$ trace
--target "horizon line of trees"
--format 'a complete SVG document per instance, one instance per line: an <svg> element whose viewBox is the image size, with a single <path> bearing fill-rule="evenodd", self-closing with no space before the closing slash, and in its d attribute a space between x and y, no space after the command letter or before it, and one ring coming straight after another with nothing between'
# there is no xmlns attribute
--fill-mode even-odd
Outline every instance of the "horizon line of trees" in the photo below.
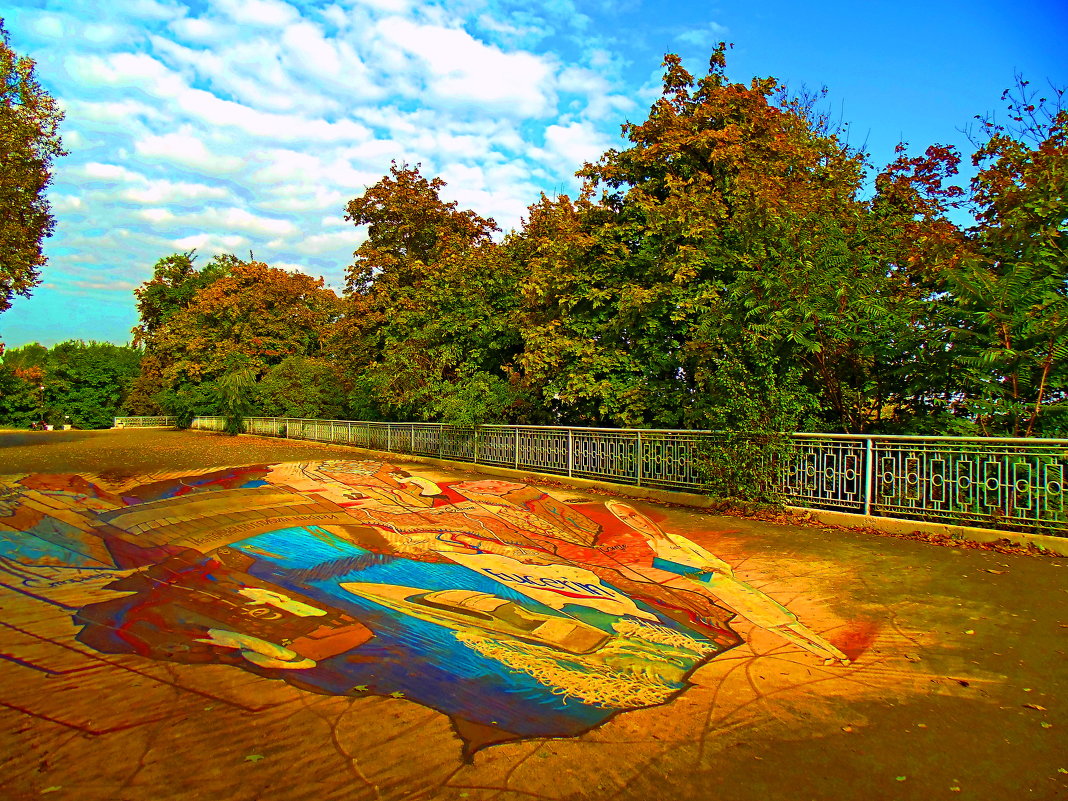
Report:
<svg viewBox="0 0 1068 801"><path fill-rule="evenodd" d="M961 155L937 144L914 157L901 145L894 161L874 173L867 154L846 144L843 131L819 110L820 96L792 96L772 78L733 84L726 76L726 46L718 47L704 77L694 78L675 55L665 56L663 90L644 123L623 125L624 146L581 168L579 197L539 198L518 229L496 240L497 223L439 197L445 183L403 163L346 205L346 219L367 230L339 296L319 279L222 254L198 268L194 252L166 255L136 293L140 322L133 334L140 367L123 392L122 409L137 414L252 414L351 419L564 424L740 430L1051 436L1068 434L1068 120L1060 89L1045 99L1024 81L1005 94L1007 120L981 119L973 134L976 174L966 189L953 185ZM976 225L964 229L950 219L957 209L970 210Z"/></svg>

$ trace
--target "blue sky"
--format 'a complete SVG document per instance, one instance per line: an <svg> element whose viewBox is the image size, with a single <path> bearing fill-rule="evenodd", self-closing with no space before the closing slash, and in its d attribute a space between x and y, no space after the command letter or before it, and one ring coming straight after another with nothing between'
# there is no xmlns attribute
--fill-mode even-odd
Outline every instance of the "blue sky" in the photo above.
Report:
<svg viewBox="0 0 1068 801"><path fill-rule="evenodd" d="M0 317L0 337L10 346L75 338L127 342L136 317L132 291L164 254L196 248L202 264L216 252L232 252L319 276L338 289L362 233L343 220L343 205L387 173L391 159L421 164L424 175L440 175L448 184L444 196L514 229L540 193L574 192L576 169L619 141L620 123L643 120L658 91L662 54L677 51L690 71L700 75L717 40L733 42L727 70L735 81L771 75L793 86L827 87L834 112L850 125L850 143L866 143L876 166L888 162L899 139L919 152L935 141L969 148L960 130L978 113L994 110L1017 70L1035 82L1068 83L1068 3L1042 2L721 2L443 0L431 4L401 0L211 0L185 3L174 0L8 0L4 14L15 50L36 59L38 78L65 106L64 141L71 155L58 161L51 196L58 231L47 243L43 285Z"/></svg>

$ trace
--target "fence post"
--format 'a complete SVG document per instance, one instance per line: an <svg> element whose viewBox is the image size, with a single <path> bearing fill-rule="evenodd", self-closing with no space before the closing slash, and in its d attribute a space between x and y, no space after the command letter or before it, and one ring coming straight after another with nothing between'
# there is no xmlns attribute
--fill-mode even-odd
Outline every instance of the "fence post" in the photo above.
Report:
<svg viewBox="0 0 1068 801"><path fill-rule="evenodd" d="M473 427L474 435L474 463L477 464L479 463L479 453L480 427L476 425Z"/></svg>
<svg viewBox="0 0 1068 801"><path fill-rule="evenodd" d="M410 453L414 455L416 451L415 446L415 423L411 424L410 439Z"/></svg>
<svg viewBox="0 0 1068 801"><path fill-rule="evenodd" d="M864 473L865 477L864 498L864 504L863 513L870 516L872 503L874 480L874 464L873 441L871 437L865 438L865 466Z"/></svg>
<svg viewBox="0 0 1068 801"><path fill-rule="evenodd" d="M643 446L642 433L639 429L637 433L637 452L636 457L637 469L637 486L641 487L643 478L643 468L642 464L643 456Z"/></svg>
<svg viewBox="0 0 1068 801"><path fill-rule="evenodd" d="M568 475L569 477L573 475L574 452L573 441L573 431L570 427L568 430L568 445L567 449L568 463Z"/></svg>
<svg viewBox="0 0 1068 801"><path fill-rule="evenodd" d="M519 440L520 430L518 426L513 428L514 440L514 468L518 471L519 463Z"/></svg>
<svg viewBox="0 0 1068 801"><path fill-rule="evenodd" d="M387 445L386 452L392 452L392 423L387 423Z"/></svg>

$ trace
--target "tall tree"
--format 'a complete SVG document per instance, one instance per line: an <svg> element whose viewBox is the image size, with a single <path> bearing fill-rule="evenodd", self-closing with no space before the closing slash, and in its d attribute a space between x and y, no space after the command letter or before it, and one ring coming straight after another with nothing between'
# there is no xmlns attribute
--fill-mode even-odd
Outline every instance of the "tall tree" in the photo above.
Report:
<svg viewBox="0 0 1068 801"><path fill-rule="evenodd" d="M960 328L956 339L973 371L974 386L968 387L967 409L976 416L983 433L1022 436L1068 433L1068 109L1064 108L1065 90L1051 87L1050 97L1044 97L1020 77L1016 85L1002 96L1009 109L1004 123L992 117L983 118L977 137L979 146L972 159L978 171L971 185L978 223L971 233L970 254L951 275L952 285L961 300Z"/></svg>
<svg viewBox="0 0 1068 801"><path fill-rule="evenodd" d="M847 146L811 101L789 97L771 77L742 85L726 79L726 46L720 45L711 58L708 75L696 81L674 55L666 56L663 92L643 123L624 125L625 150L611 150L579 172L586 181L580 200L541 201L514 247L531 258L531 274L524 284L524 373L564 420L636 425L707 427L750 425L758 398L777 398L781 407L762 415L778 425L798 425L818 400L823 425L854 431L870 429L894 395L886 387L907 362L917 371L916 357L902 358L901 329L909 330L932 292L892 235L898 223L943 227L945 210L920 204L942 196L920 185L925 170L896 170L891 183L899 209L884 202L881 218L861 195L866 166L865 155ZM931 168L941 176L951 167L935 155Z"/></svg>
<svg viewBox="0 0 1068 801"><path fill-rule="evenodd" d="M42 250L43 240L52 234L55 224L45 192L52 179L52 159L65 154L58 131L63 115L56 102L36 80L34 61L27 56L19 56L11 49L9 36L0 17L0 313L9 308L14 295L27 296L39 282L40 268L47 262Z"/></svg>
<svg viewBox="0 0 1068 801"><path fill-rule="evenodd" d="M193 411L211 403L211 392L196 402L188 398L189 392L181 394L188 402L176 398L164 372L176 359L178 354L157 343L157 336L172 317L190 305L196 293L227 273L237 262L236 257L226 254L215 257L200 270L195 265L196 255L195 251L171 254L161 259L154 265L152 278L135 290L139 322L132 332L134 345L145 349L140 372L133 383L127 402L133 413L152 415L164 412L160 393L166 393L171 411L180 409L180 417L190 418Z"/></svg>
<svg viewBox="0 0 1068 801"><path fill-rule="evenodd" d="M491 239L496 223L439 196L446 183L439 178L425 179L416 168L393 164L390 174L347 205L347 219L368 228L368 235L357 251L348 275L346 319L338 333L336 348L340 357L360 379L356 388L366 398L354 398L355 406L376 407L385 416L466 423L515 419L523 415L526 405L511 368L522 343L511 317L518 304L519 265Z"/></svg>
<svg viewBox="0 0 1068 801"><path fill-rule="evenodd" d="M138 301L143 315L139 329L147 347L138 388L155 386L155 400L163 410L187 419L193 414L215 412L222 397L236 413L250 396L247 385L290 356L322 356L324 344L339 315L338 297L317 278L230 256L217 257L203 272L191 271L186 257L175 255L158 263L155 277L141 288ZM216 384L227 376L226 387ZM194 291L185 292L191 282Z"/></svg>

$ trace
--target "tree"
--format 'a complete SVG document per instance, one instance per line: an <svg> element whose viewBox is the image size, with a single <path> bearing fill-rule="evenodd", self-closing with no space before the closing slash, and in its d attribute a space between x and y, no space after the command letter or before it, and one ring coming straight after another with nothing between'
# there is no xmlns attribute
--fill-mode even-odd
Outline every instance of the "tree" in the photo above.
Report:
<svg viewBox="0 0 1068 801"><path fill-rule="evenodd" d="M973 164L979 169L971 184L978 225L970 232L969 254L949 277L961 303L956 340L973 372L965 407L975 416L983 433L1028 436L1038 433L1063 434L1068 430L1068 175L1068 110L1062 106L1065 90L1054 89L1051 99L1041 97L1020 77L1015 87L1003 93L1010 114L1004 125L992 117L982 118Z"/></svg>
<svg viewBox="0 0 1068 801"><path fill-rule="evenodd" d="M47 262L42 250L43 240L52 234L55 224L45 192L51 181L52 159L65 154L58 131L63 115L56 102L41 86L36 79L33 60L25 56L19 56L11 49L9 36L0 17L0 313L9 308L14 295L28 296L39 281L40 268Z"/></svg>
<svg viewBox="0 0 1068 801"><path fill-rule="evenodd" d="M48 349L36 343L8 350L0 370L0 423L23 427L40 420L57 425L70 424L78 428L110 428L115 416L122 414L130 383L137 374L141 353L137 348L103 343L70 340Z"/></svg>
<svg viewBox="0 0 1068 801"><path fill-rule="evenodd" d="M68 341L54 345L49 354L45 385L49 422L71 424L77 428L90 429L110 428L114 419L123 412L125 400L131 383L138 374L141 352L136 348L96 342Z"/></svg>
<svg viewBox="0 0 1068 801"><path fill-rule="evenodd" d="M291 356L319 357L339 314L338 297L317 278L272 267L257 261L244 262L231 255L218 256L201 271L192 268L192 254L175 254L157 263L153 278L137 292L142 321L135 332L147 350L131 402L143 410L148 399L160 409L188 420L195 414L216 413L221 398L237 399L237 372L243 382L248 370L254 383L271 368ZM226 377L226 387L217 384Z"/></svg>
<svg viewBox="0 0 1068 801"><path fill-rule="evenodd" d="M439 178L425 179L417 169L393 164L390 174L347 205L347 219L370 229L348 274L347 313L333 348L350 373L359 377L357 404L376 407L386 416L464 423L515 420L529 407L517 382L512 365L522 343L512 318L518 305L519 264L491 239L496 223L439 197L445 183Z"/></svg>
<svg viewBox="0 0 1068 801"><path fill-rule="evenodd" d="M623 125L627 148L610 151L578 173L586 182L578 201L541 199L513 245L516 258L529 259L530 273L524 283L524 373L562 421L705 428L748 418L756 400L776 396L784 405L767 419L862 431L879 424L888 405L902 413L909 405L897 401L925 368L929 329L917 343L910 333L922 331L936 283L924 274L934 244L913 255L896 234L905 223L922 237L953 237L944 213L953 194L937 183L953 170L952 156L937 149L915 164L901 164L887 173L882 200L862 198L866 156L845 144L811 98L792 98L770 77L742 85L726 79L726 46L714 51L707 76L694 80L675 55L665 56L663 92L643 123ZM808 417L813 398L819 401L819 419Z"/></svg>
<svg viewBox="0 0 1068 801"><path fill-rule="evenodd" d="M232 436L242 432L244 420L254 409L256 388L256 373L249 358L239 352L228 355L224 374L215 382L218 410L225 418L224 431Z"/></svg>
<svg viewBox="0 0 1068 801"><path fill-rule="evenodd" d="M258 404L260 412L267 416L273 416L316 419L339 419L346 411L346 382L337 364L325 358L296 355L291 355L267 370L258 386Z"/></svg>
<svg viewBox="0 0 1068 801"><path fill-rule="evenodd" d="M140 372L133 383L126 403L135 414L156 415L168 410L182 421L191 421L195 413L211 411L213 392L179 391L169 384L164 372L173 362L177 355L157 345L157 336L172 317L189 306L197 292L224 276L238 261L233 255L217 255L202 270L195 267L196 250L183 253L175 253L160 259L153 267L153 277L135 290L139 322L132 332L134 345L145 349Z"/></svg>

